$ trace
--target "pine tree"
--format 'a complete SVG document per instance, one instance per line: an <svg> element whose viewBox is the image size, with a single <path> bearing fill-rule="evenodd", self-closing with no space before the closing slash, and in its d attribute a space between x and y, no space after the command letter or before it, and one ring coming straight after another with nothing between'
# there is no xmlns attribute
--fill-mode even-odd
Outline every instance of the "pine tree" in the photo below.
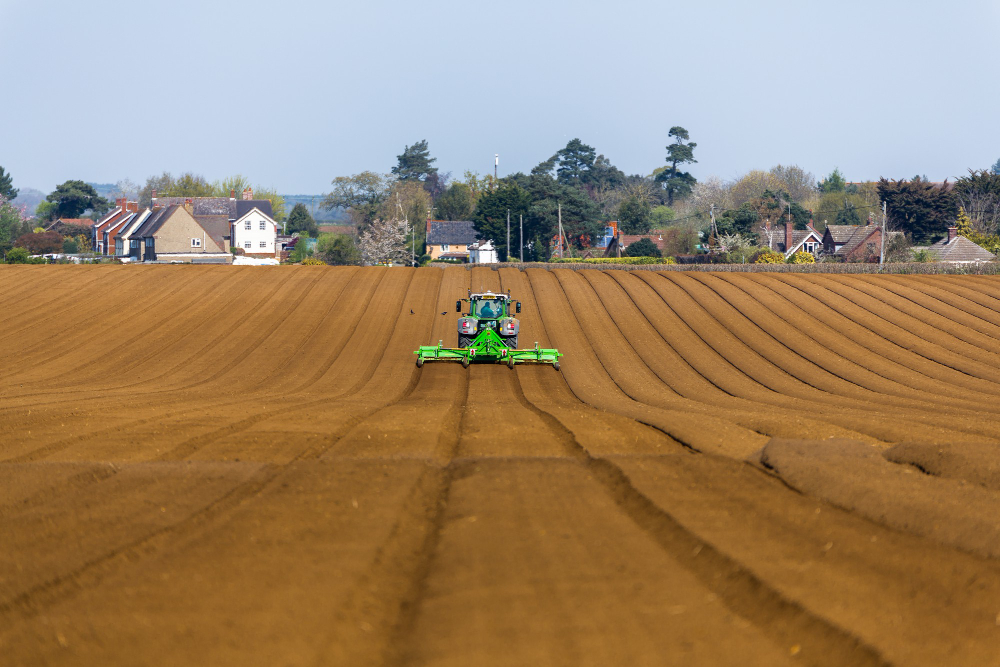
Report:
<svg viewBox="0 0 1000 667"><path fill-rule="evenodd" d="M437 158L429 158L428 140L421 140L413 145L405 147L403 153L397 156L398 164L390 171L401 180L426 180L429 175L437 173L437 168L431 165Z"/></svg>
<svg viewBox="0 0 1000 667"><path fill-rule="evenodd" d="M287 224L287 232L290 234L299 233L300 235L304 234L315 238L318 234L318 227L305 205L301 203L296 203L288 217Z"/></svg>
<svg viewBox="0 0 1000 667"><path fill-rule="evenodd" d="M0 197L4 197L8 200L12 200L17 197L19 190L12 187L12 179L11 175L5 172L4 168L0 165Z"/></svg>

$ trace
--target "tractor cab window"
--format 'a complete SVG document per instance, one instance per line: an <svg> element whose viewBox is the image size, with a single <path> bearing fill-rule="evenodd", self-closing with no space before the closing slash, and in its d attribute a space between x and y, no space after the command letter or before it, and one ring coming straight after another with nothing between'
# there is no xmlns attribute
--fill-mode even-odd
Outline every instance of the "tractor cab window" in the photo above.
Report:
<svg viewBox="0 0 1000 667"><path fill-rule="evenodd" d="M499 302L487 300L479 301L478 311L478 315L483 318L495 318L500 316L502 312L502 307Z"/></svg>

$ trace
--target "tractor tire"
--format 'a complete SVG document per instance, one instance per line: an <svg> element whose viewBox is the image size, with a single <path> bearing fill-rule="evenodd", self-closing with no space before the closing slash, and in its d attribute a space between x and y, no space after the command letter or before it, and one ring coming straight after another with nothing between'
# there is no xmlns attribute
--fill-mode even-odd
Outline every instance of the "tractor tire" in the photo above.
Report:
<svg viewBox="0 0 1000 667"><path fill-rule="evenodd" d="M504 340L505 345L510 349L516 349L518 345L518 336L514 335L506 338Z"/></svg>
<svg viewBox="0 0 1000 667"><path fill-rule="evenodd" d="M474 337L469 336L465 336L460 334L458 337L458 348L467 348L471 347Z"/></svg>
<svg viewBox="0 0 1000 667"><path fill-rule="evenodd" d="M553 368L557 371L561 370L560 369L560 363L557 361L553 363Z"/></svg>
<svg viewBox="0 0 1000 667"><path fill-rule="evenodd" d="M468 368L470 363L470 361L468 357L463 357L462 360L462 364L463 368Z"/></svg>
<svg viewBox="0 0 1000 667"><path fill-rule="evenodd" d="M420 368L422 367L424 363L424 359L418 357L416 361L416 365L419 369Z"/></svg>

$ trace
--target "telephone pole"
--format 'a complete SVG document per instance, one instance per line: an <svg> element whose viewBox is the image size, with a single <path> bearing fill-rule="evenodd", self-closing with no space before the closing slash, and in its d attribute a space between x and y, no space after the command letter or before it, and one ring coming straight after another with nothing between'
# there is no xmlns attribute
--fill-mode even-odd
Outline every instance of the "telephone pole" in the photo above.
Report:
<svg viewBox="0 0 1000 667"><path fill-rule="evenodd" d="M498 179L498 158L499 158L498 154L495 154L495 171L494 186L495 186Z"/></svg>
<svg viewBox="0 0 1000 667"><path fill-rule="evenodd" d="M883 201L882 214L882 230L880 235L881 237L880 262L879 260L880 268L884 261L885 242L886 230L886 217L887 210L885 201Z"/></svg>
<svg viewBox="0 0 1000 667"><path fill-rule="evenodd" d="M558 233L559 235L558 240L559 256L562 260L564 256L563 241L563 229L561 219L561 202L558 205Z"/></svg>
<svg viewBox="0 0 1000 667"><path fill-rule="evenodd" d="M523 262L523 214L519 214L520 222L520 248L519 259L522 264Z"/></svg>

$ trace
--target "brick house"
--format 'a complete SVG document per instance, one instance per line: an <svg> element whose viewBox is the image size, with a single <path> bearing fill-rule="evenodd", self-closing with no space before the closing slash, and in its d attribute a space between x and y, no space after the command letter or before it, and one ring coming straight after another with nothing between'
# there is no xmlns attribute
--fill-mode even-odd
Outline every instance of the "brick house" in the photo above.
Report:
<svg viewBox="0 0 1000 667"><path fill-rule="evenodd" d="M129 201L125 198L118 198L115 208L93 225L93 248L98 254L109 255L116 255L115 236L123 225L132 220L138 212L138 202Z"/></svg>
<svg viewBox="0 0 1000 667"><path fill-rule="evenodd" d="M823 250L824 254L849 262L879 262L882 246L882 231L881 226L873 224L866 225L828 225L823 234ZM891 232L886 232L886 244L904 236L902 232Z"/></svg>

